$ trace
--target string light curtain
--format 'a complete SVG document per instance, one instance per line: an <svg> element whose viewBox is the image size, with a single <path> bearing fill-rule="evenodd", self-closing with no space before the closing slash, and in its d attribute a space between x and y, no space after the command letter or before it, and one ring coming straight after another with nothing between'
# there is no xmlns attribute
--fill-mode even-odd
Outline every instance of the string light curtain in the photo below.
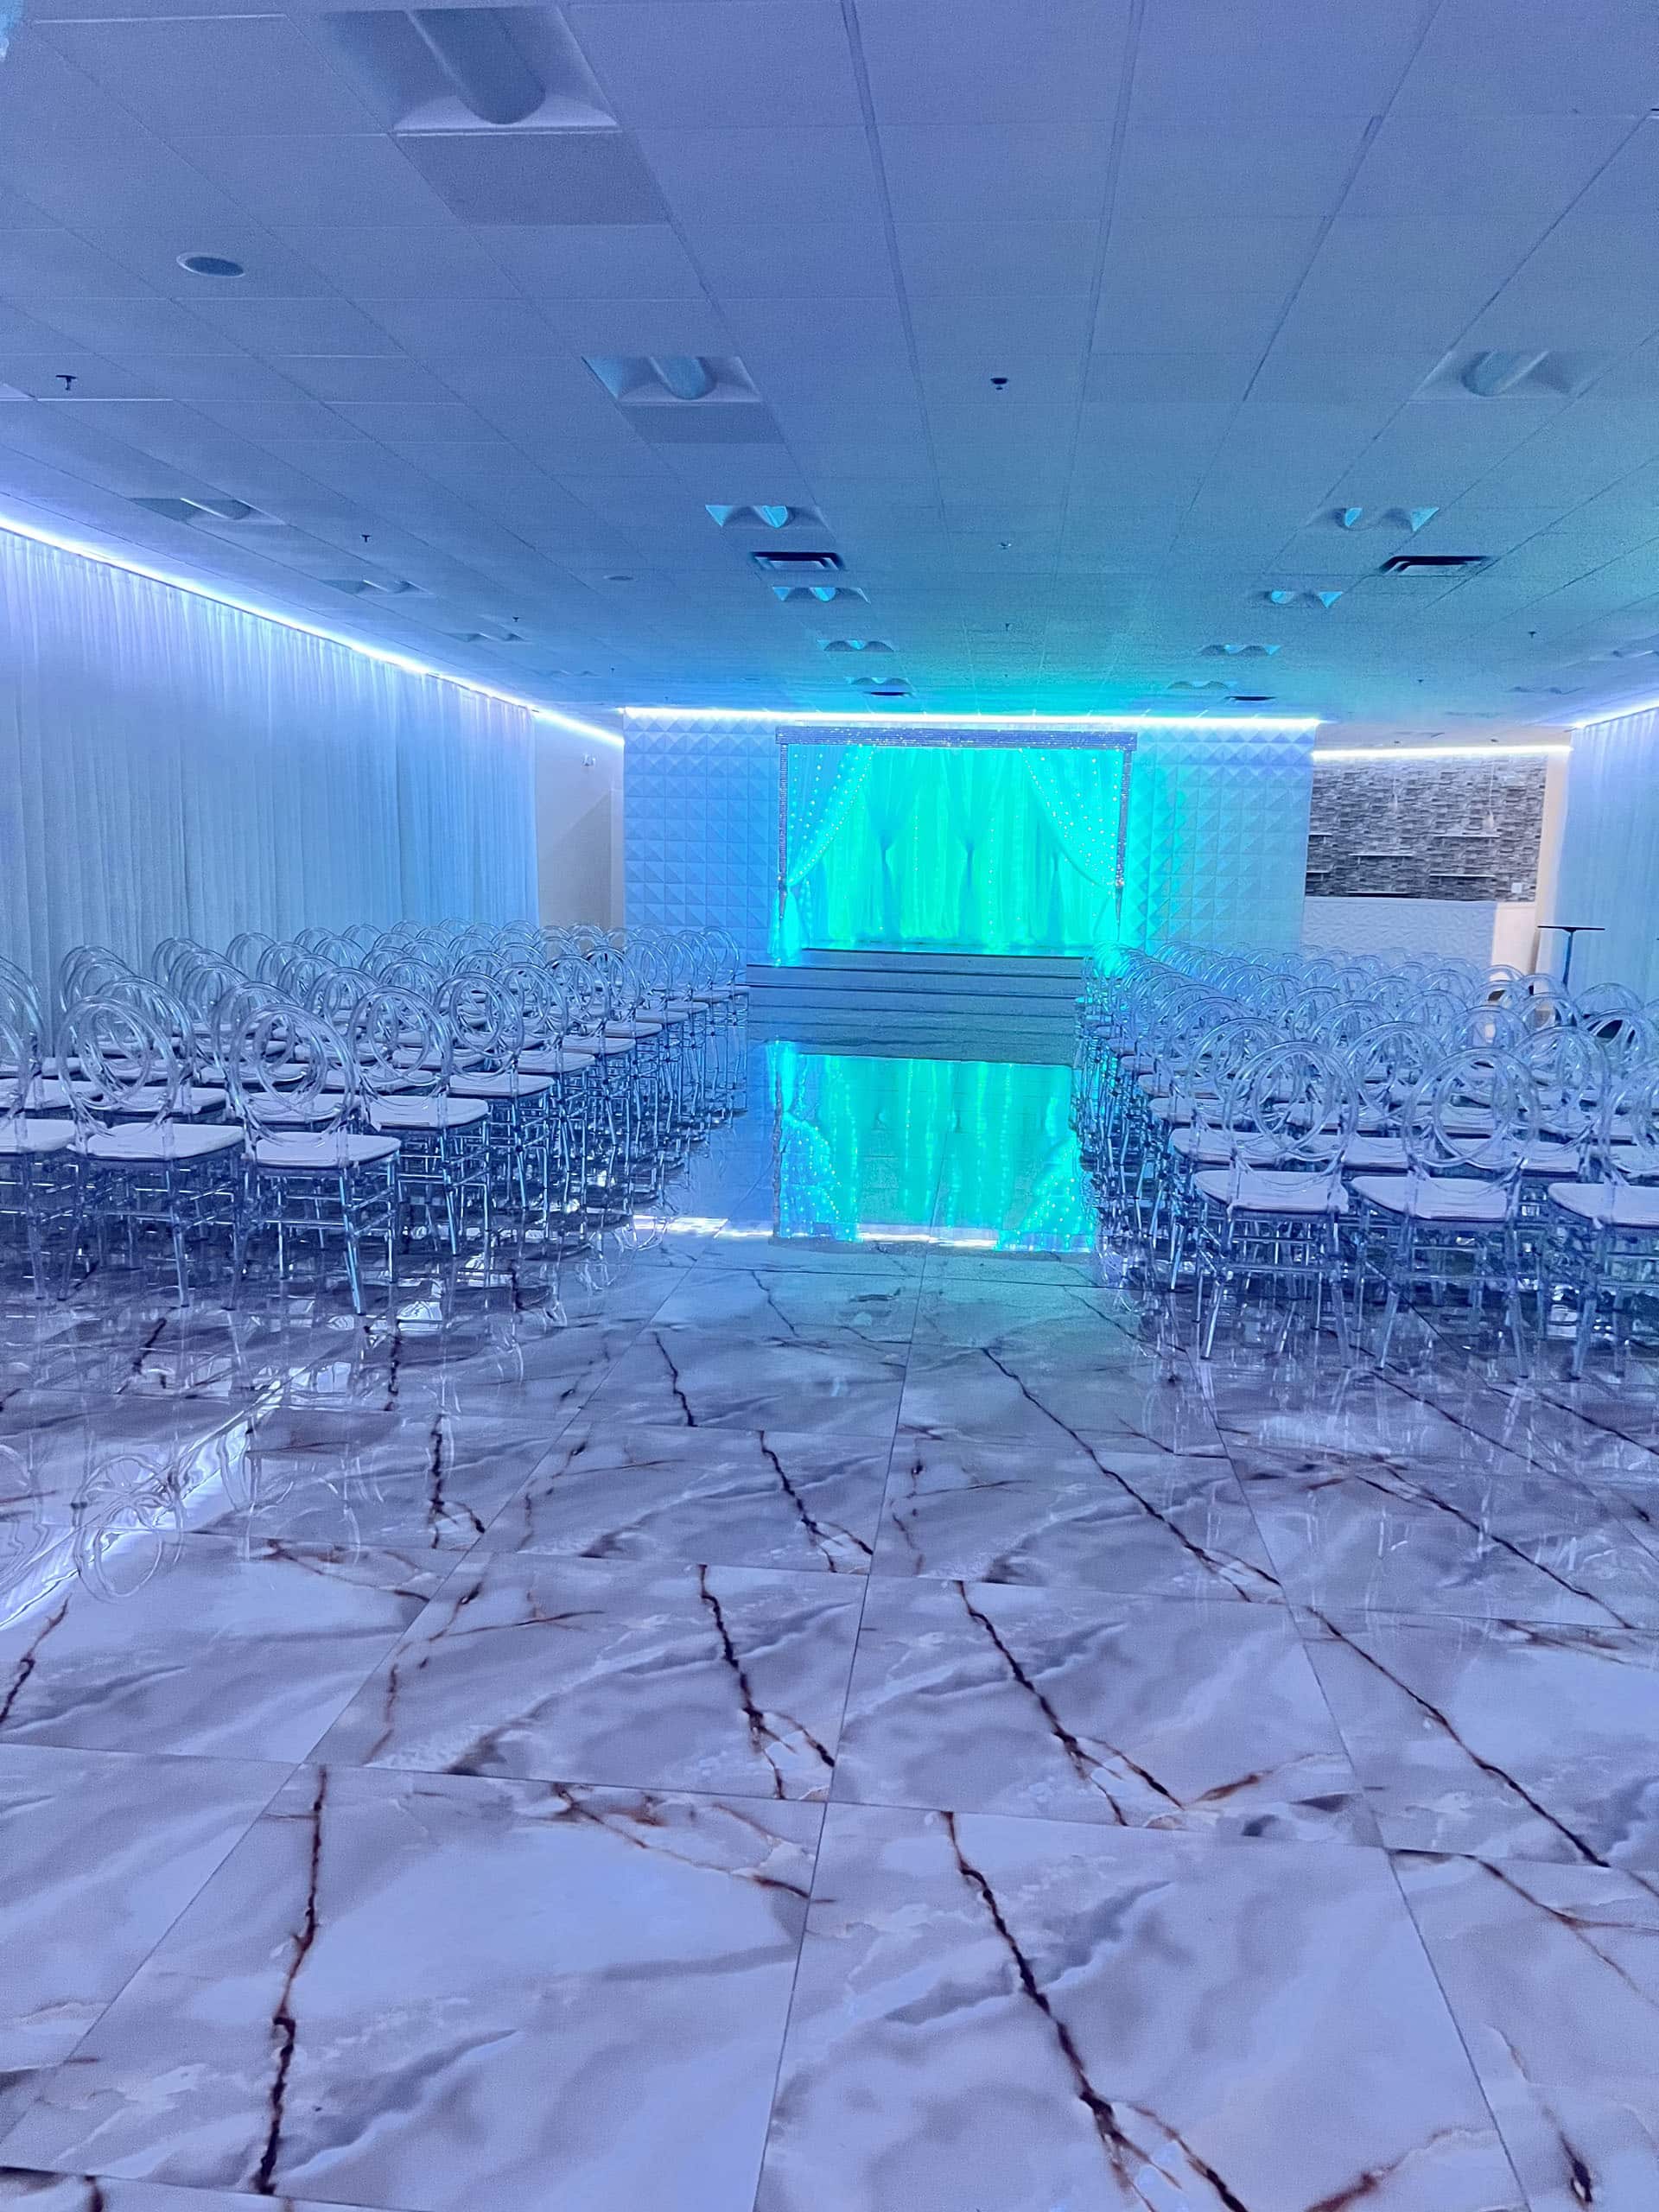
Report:
<svg viewBox="0 0 1659 2212"><path fill-rule="evenodd" d="M1116 864L1123 796L1124 756L1121 749L886 745L874 747L791 746L786 767L788 876L787 944L849 949L866 946L960 950L984 953L1079 953L1116 939ZM826 798L824 772L804 766L802 757L856 751L864 761Z"/></svg>
<svg viewBox="0 0 1659 2212"><path fill-rule="evenodd" d="M788 760L786 871L779 924L777 957L787 961L796 957L806 942L800 893L863 792L875 749L842 743L793 747Z"/></svg>
<svg viewBox="0 0 1659 2212"><path fill-rule="evenodd" d="M535 913L534 725L527 710L369 660L346 649L107 566L0 533L0 950L32 969L44 988L70 944L97 942L141 962L161 938L179 933L220 948L244 928L287 937L303 926L467 916L496 921Z"/></svg>

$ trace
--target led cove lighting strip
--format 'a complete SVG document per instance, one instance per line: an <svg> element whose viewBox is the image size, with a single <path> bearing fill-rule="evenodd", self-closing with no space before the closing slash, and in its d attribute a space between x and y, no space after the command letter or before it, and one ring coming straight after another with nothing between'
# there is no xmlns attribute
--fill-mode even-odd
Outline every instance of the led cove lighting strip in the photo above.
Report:
<svg viewBox="0 0 1659 2212"><path fill-rule="evenodd" d="M626 742L622 735L470 678L463 677L406 656L359 642L313 624L232 598L224 592L152 569L135 560L8 516L0 516L0 531L53 550L125 573L302 635L314 638L401 672L436 681L521 709L537 720L591 740L620 747Z"/></svg>
<svg viewBox="0 0 1659 2212"><path fill-rule="evenodd" d="M880 714L860 709L847 711L780 711L739 709L624 706L624 717L641 721L669 719L753 722L796 727L838 726L865 721L893 727L931 727L1012 729L1052 728L1241 730L1272 730L1287 733L1308 733L1323 726L1319 717L1248 717L1150 715L1036 715L1006 716L965 714Z"/></svg>
<svg viewBox="0 0 1659 2212"><path fill-rule="evenodd" d="M1500 757L1568 756L1572 748L1565 743L1496 744L1473 745L1336 748L1313 748L1311 757L1314 763L1368 761L1404 764L1421 760L1491 759Z"/></svg>
<svg viewBox="0 0 1659 2212"><path fill-rule="evenodd" d="M1603 709L1592 715L1574 719L1567 725L1570 729L1580 730L1605 722L1621 720L1659 710L1659 698L1649 698L1627 705Z"/></svg>

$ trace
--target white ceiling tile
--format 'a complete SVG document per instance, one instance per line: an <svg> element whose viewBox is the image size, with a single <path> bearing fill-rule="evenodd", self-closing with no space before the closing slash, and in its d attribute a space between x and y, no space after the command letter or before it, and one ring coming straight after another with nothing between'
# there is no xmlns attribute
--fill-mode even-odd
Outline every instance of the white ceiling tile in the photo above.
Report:
<svg viewBox="0 0 1659 2212"><path fill-rule="evenodd" d="M38 228L0 231L0 296L25 307L56 299L98 296L148 297L152 289L123 264L61 226L48 226Z"/></svg>
<svg viewBox="0 0 1659 2212"><path fill-rule="evenodd" d="M339 410L351 422L376 439L428 442L448 439L477 440L485 431L480 417L463 402L453 401L422 401L339 402Z"/></svg>
<svg viewBox="0 0 1659 2212"><path fill-rule="evenodd" d="M274 232L328 222L346 209L358 224L444 223L449 217L442 202L416 171L394 140L383 134L322 133L274 137L251 132L179 137L173 141L182 156Z"/></svg>
<svg viewBox="0 0 1659 2212"><path fill-rule="evenodd" d="M704 282L715 298L876 296L893 287L886 232L879 223L796 221L791 223L713 226L690 232L689 244Z"/></svg>
<svg viewBox="0 0 1659 2212"><path fill-rule="evenodd" d="M1356 8L1351 0L1235 0L1218 9L1212 0L1162 0L1147 10L1137 53L1132 111L1134 120L1185 123L1217 118L1252 122L1369 118L1385 111L1416 48L1432 0L1391 0L1389 4ZM1508 52L1507 36L1486 54L1489 71L1494 51Z"/></svg>
<svg viewBox="0 0 1659 2212"><path fill-rule="evenodd" d="M402 356L299 355L288 358L283 364L284 375L304 391L332 403L347 401L412 403L445 402L454 397L450 387L423 365Z"/></svg>
<svg viewBox="0 0 1659 2212"><path fill-rule="evenodd" d="M702 0L697 6L660 6L639 0L608 0L603 5L581 4L569 8L569 20L620 121L632 125L689 128L854 124L860 120L859 99L845 28L836 0Z"/></svg>
<svg viewBox="0 0 1659 2212"><path fill-rule="evenodd" d="M1659 84L1653 12L1644 0L1586 0L1567 10L1548 0L1442 0L1399 95L1402 111L1481 116L1644 115L1653 107Z"/></svg>
<svg viewBox="0 0 1659 2212"><path fill-rule="evenodd" d="M958 221L969 215L1000 220L1098 218L1103 207L1108 174L1099 126L1031 122L1007 124L886 124L878 134L895 218L910 221Z"/></svg>
<svg viewBox="0 0 1659 2212"><path fill-rule="evenodd" d="M430 300L375 301L365 311L404 352L441 370L445 363L458 358L490 359L501 354L556 348L563 342L560 334L540 309L524 300L472 302L462 316L443 311Z"/></svg>
<svg viewBox="0 0 1659 2212"><path fill-rule="evenodd" d="M362 225L338 222L309 228L295 227L288 240L329 284L361 304L385 299L405 302L425 301L444 305L518 297L518 287L480 241L460 225Z"/></svg>
<svg viewBox="0 0 1659 2212"><path fill-rule="evenodd" d="M477 226L473 234L530 298L545 301L550 312L568 300L702 298L703 290L690 259L668 225L622 225Z"/></svg>
<svg viewBox="0 0 1659 2212"><path fill-rule="evenodd" d="M1108 349L1091 353L1086 360L1084 397L1090 402L1181 404L1243 400L1252 387L1260 359L1259 349L1244 353L1131 353ZM1126 340L1132 333L1126 324L1121 334Z"/></svg>
<svg viewBox="0 0 1659 2212"><path fill-rule="evenodd" d="M238 119L249 131L362 131L374 127L375 118L300 28L278 15L54 23L41 33L52 46L141 119L166 135L199 133L205 120L222 111L225 86L236 86Z"/></svg>
<svg viewBox="0 0 1659 2212"><path fill-rule="evenodd" d="M557 343L575 356L684 354L731 355L736 344L722 311L705 298L627 301L547 299L540 303L548 321L557 325Z"/></svg>
<svg viewBox="0 0 1659 2212"><path fill-rule="evenodd" d="M49 353L0 353L0 385L42 401L80 403L98 398L164 398L156 378L143 369L118 365L67 342ZM61 382L65 375L73 379L69 385Z"/></svg>
<svg viewBox="0 0 1659 2212"><path fill-rule="evenodd" d="M1465 333L1469 347L1588 349L1630 346L1659 328L1659 262L1655 261L1652 218L1601 219L1572 211L1559 223L1516 271Z"/></svg>
<svg viewBox="0 0 1659 2212"><path fill-rule="evenodd" d="M714 222L785 221L797 217L822 220L880 221L881 203L868 137L861 126L797 126L783 129L750 127L642 130L637 141L672 215L694 227Z"/></svg>
<svg viewBox="0 0 1659 2212"><path fill-rule="evenodd" d="M985 222L906 223L898 226L897 241L901 273L907 287L918 298L973 295L1065 294L1088 289L1092 283L1098 247L1099 225L1087 220Z"/></svg>
<svg viewBox="0 0 1659 2212"><path fill-rule="evenodd" d="M995 0L906 0L902 6L880 0L861 14L863 44L877 119L881 124L1090 123L1109 127L1116 99L1129 11L1125 0L1025 0L1015 9Z"/></svg>
<svg viewBox="0 0 1659 2212"><path fill-rule="evenodd" d="M1282 123L1211 117L1202 122L1135 123L1127 130L1114 203L1118 218L1128 221L1169 224L1194 219L1288 219L1324 217L1334 208L1360 156L1367 126L1360 117L1333 119L1309 113L1287 130Z"/></svg>
<svg viewBox="0 0 1659 2212"><path fill-rule="evenodd" d="M136 353L124 355L128 365L156 390L170 397L188 401L280 401L302 397L297 385L277 368L244 354L230 353L184 354L170 353L145 357Z"/></svg>
<svg viewBox="0 0 1659 2212"><path fill-rule="evenodd" d="M1339 346L1374 344L1390 351L1409 350L1422 343L1448 346L1517 269L1537 238L1535 224L1446 218L1431 224L1416 218L1336 218L1286 319L1286 332L1300 351L1329 351Z"/></svg>
<svg viewBox="0 0 1659 2212"><path fill-rule="evenodd" d="M226 287L194 302L197 315L215 332L265 359L287 354L397 355L399 347L382 325L342 298L278 299L243 298Z"/></svg>
<svg viewBox="0 0 1659 2212"><path fill-rule="evenodd" d="M144 353L236 352L237 343L218 327L172 301L154 296L130 298L99 297L54 302L41 319L42 324L115 359L134 351Z"/></svg>
<svg viewBox="0 0 1659 2212"><path fill-rule="evenodd" d="M1630 132L1627 121L1585 115L1484 117L1407 111L1385 118L1362 162L1343 207L1348 216L1535 219L1541 225L1566 211Z"/></svg>
<svg viewBox="0 0 1659 2212"><path fill-rule="evenodd" d="M312 298L327 295L330 287L308 261L242 216L230 228L216 225L208 232L172 225L162 227L122 223L107 215L101 223L81 222L78 234L150 287L192 308L199 302L234 291L238 296ZM181 257L202 253L239 262L245 273L235 278L205 276L182 269Z"/></svg>

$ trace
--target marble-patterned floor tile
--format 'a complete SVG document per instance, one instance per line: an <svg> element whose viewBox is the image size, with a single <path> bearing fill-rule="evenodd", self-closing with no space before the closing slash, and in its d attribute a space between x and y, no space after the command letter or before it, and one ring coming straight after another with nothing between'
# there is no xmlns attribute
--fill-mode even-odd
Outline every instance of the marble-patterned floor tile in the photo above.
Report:
<svg viewBox="0 0 1659 2212"><path fill-rule="evenodd" d="M926 1279L930 1286L969 1286L996 1283L1026 1287L1066 1287L1093 1281L1088 1251L1038 1253L1013 1249L982 1250L940 1244L928 1250Z"/></svg>
<svg viewBox="0 0 1659 2212"><path fill-rule="evenodd" d="M821 1815L810 1806L683 1799L532 1783L305 1769L296 1775L2 2146L0 2158L16 2166L424 2212L571 2204L589 2212L749 2212Z"/></svg>
<svg viewBox="0 0 1659 2212"><path fill-rule="evenodd" d="M1423 1850L1619 1866L1659 1875L1659 1636L1605 1627L1484 1620L1440 1620L1339 1614L1301 1617L1309 1653L1387 1844Z"/></svg>
<svg viewBox="0 0 1659 2212"><path fill-rule="evenodd" d="M442 1409L388 1414L372 1408L340 1408L302 1404L279 1405L251 1422L232 1478L199 1491L189 1516L190 1528L260 1541L331 1548L389 1544L400 1550L458 1553L468 1548L526 1483L569 1419L460 1417Z"/></svg>
<svg viewBox="0 0 1659 2212"><path fill-rule="evenodd" d="M1335 1842L1267 1847L1055 1822L834 1805L828 1813L757 2212L883 2212L900 2203L910 2212L1502 2212L1521 2196L1384 1855Z"/></svg>
<svg viewBox="0 0 1659 2212"><path fill-rule="evenodd" d="M903 1434L940 1443L1000 1440L1051 1452L1074 1450L1085 1440L1145 1453L1221 1454L1222 1440L1182 1361L1149 1352L1104 1322L1020 1330L988 1344L948 1348L918 1343L912 1351L900 1416Z"/></svg>
<svg viewBox="0 0 1659 2212"><path fill-rule="evenodd" d="M866 1600L833 1794L863 1803L1006 1814L1249 1838L1377 1840L1351 1769L1288 1614L1280 1608L1206 1599L1147 1599L985 1583L875 1581Z"/></svg>
<svg viewBox="0 0 1659 2212"><path fill-rule="evenodd" d="M318 1756L346 1764L782 1798L817 1799L828 1795L862 1592L861 1580L731 1567L632 1567L577 1559L496 1556L463 1567L363 1688L325 1739Z"/></svg>
<svg viewBox="0 0 1659 2212"><path fill-rule="evenodd" d="M290 2196L251 2196L245 2193L181 2188L168 2184L113 2180L105 2176L47 2172L39 2170L0 2166L0 2205L26 2208L26 2212L339 2212L339 2208L306 2202Z"/></svg>
<svg viewBox="0 0 1659 2212"><path fill-rule="evenodd" d="M10 1411L0 1419L0 1451L10 1479L0 1492L0 1521L10 1517L26 1491L34 1511L55 1526L73 1526L101 1489L104 1470L137 1461L187 1491L219 1475L232 1475L245 1433L246 1413L221 1402L146 1396L110 1397L91 1402L67 1393L44 1394L25 1412Z"/></svg>
<svg viewBox="0 0 1659 2212"><path fill-rule="evenodd" d="M1659 1904L1651 1885L1624 1872L1583 1866L1528 1865L1404 1854L1396 1863L1402 1888L1534 2212L1648 2212L1659 2199Z"/></svg>
<svg viewBox="0 0 1659 2212"><path fill-rule="evenodd" d="M741 1566L863 1574L871 1560L887 1471L889 1447L816 1433L729 1428L620 1428L580 1414L489 1529L485 1549L605 1560Z"/></svg>
<svg viewBox="0 0 1659 2212"><path fill-rule="evenodd" d="M202 1535L181 1538L136 1587L121 1578L118 1555L101 1585L73 1578L0 1631L0 1744L24 1741L75 1748L293 1761L305 1755L433 1594L449 1567L424 1551L309 1549ZM105 1586L128 1592L116 1601L102 1592Z"/></svg>
<svg viewBox="0 0 1659 2212"><path fill-rule="evenodd" d="M1487 1469L1302 1451L1234 1450L1233 1465L1287 1593L1294 1602L1326 1613L1391 1612L1659 1628L1659 1526L1647 1525L1636 1502L1616 1492L1574 1488L1517 1461L1501 1461L1494 1451Z"/></svg>
<svg viewBox="0 0 1659 2212"><path fill-rule="evenodd" d="M1217 1362L1196 1363L1196 1375L1229 1450L1273 1450L1432 1459L1442 1464L1490 1464L1491 1442L1471 1433L1421 1396L1414 1396L1373 1370L1348 1367L1323 1351L1318 1356L1274 1362L1254 1357L1230 1371Z"/></svg>
<svg viewBox="0 0 1659 2212"><path fill-rule="evenodd" d="M1018 1269L995 1279L983 1271L969 1277L942 1280L930 1272L917 1304L914 1341L918 1349L994 1344L1013 1332L1033 1332L1079 1322L1096 1328L1102 1320L1119 1324L1126 1311L1113 1293L1073 1276L1069 1281L1025 1284Z"/></svg>
<svg viewBox="0 0 1659 2212"><path fill-rule="evenodd" d="M782 1236L763 1221L750 1224L728 1224L712 1238L702 1258L703 1266L752 1269L842 1273L920 1282L928 1248L919 1241L849 1240Z"/></svg>
<svg viewBox="0 0 1659 2212"><path fill-rule="evenodd" d="M596 1425L623 1435L637 1427L728 1427L751 1430L775 1427L890 1440L905 1385L906 1354L903 1345L860 1343L829 1349L792 1343L723 1342L697 1328L652 1326L617 1361L584 1408Z"/></svg>
<svg viewBox="0 0 1659 2212"><path fill-rule="evenodd" d="M673 1292L654 1317L655 1327L700 1327L721 1340L763 1340L834 1349L862 1342L907 1344L914 1327L917 1289L915 1282L889 1276L785 1269L723 1268L703 1272Z"/></svg>
<svg viewBox="0 0 1659 2212"><path fill-rule="evenodd" d="M287 1778L287 1765L212 1760L189 1761L0 1743L0 2137L21 2115L57 2063L67 2057Z"/></svg>
<svg viewBox="0 0 1659 2212"><path fill-rule="evenodd" d="M942 1446L901 1435L894 1451L872 1573L1103 1589L1155 1596L1214 1592L1223 1598L1277 1603L1281 1594L1251 1515L1225 1460L1148 1456L1071 1442L1061 1454L994 1442L976 1446Z"/></svg>

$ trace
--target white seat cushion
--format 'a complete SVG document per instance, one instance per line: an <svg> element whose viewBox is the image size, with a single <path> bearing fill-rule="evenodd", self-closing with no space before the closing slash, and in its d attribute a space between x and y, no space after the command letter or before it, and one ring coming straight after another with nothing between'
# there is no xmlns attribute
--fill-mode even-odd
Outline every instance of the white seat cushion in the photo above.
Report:
<svg viewBox="0 0 1659 2212"><path fill-rule="evenodd" d="M1423 1220L1481 1226L1499 1225L1509 1217L1511 1193L1501 1186L1471 1179L1361 1175L1355 1178L1353 1188L1358 1195L1389 1211Z"/></svg>
<svg viewBox="0 0 1659 2212"><path fill-rule="evenodd" d="M1148 1109L1154 1118L1173 1126L1185 1126L1193 1121L1193 1109L1189 1105L1179 1103L1171 1096L1153 1096L1148 1102Z"/></svg>
<svg viewBox="0 0 1659 2212"><path fill-rule="evenodd" d="M606 1021L601 1035L608 1039L613 1038L630 1040L659 1035L664 1024L660 1021L642 1020L635 1021Z"/></svg>
<svg viewBox="0 0 1659 2212"><path fill-rule="evenodd" d="M452 1094L458 1097L501 1101L513 1097L531 1098L540 1096L551 1088L551 1078L505 1071L498 1072L467 1073L456 1076L452 1084Z"/></svg>
<svg viewBox="0 0 1659 2212"><path fill-rule="evenodd" d="M1403 1142L1396 1138L1377 1135L1361 1135L1351 1140L1344 1151L1344 1163L1346 1169L1384 1173L1403 1173L1408 1163Z"/></svg>
<svg viewBox="0 0 1659 2212"><path fill-rule="evenodd" d="M1548 1197L1557 1205L1599 1225L1638 1230L1659 1230L1659 1186L1560 1182L1548 1185Z"/></svg>
<svg viewBox="0 0 1659 2212"><path fill-rule="evenodd" d="M1577 1147L1564 1144L1535 1143L1528 1147L1523 1160L1523 1172L1531 1174L1547 1174L1566 1179L1576 1179L1580 1170L1580 1154Z"/></svg>
<svg viewBox="0 0 1659 2212"><path fill-rule="evenodd" d="M401 1149L397 1138L330 1130L323 1133L264 1138L251 1146L251 1155L258 1168L272 1171L316 1171L336 1172L343 1166L358 1166L390 1158Z"/></svg>
<svg viewBox="0 0 1659 2212"><path fill-rule="evenodd" d="M46 1154L66 1149L73 1144L76 1135L76 1124L69 1120L45 1119L33 1122L0 1120L0 1156Z"/></svg>
<svg viewBox="0 0 1659 2212"><path fill-rule="evenodd" d="M487 1117L488 1105L486 1100L423 1093L391 1096L369 1103L368 1117L375 1129L399 1129L411 1131L433 1131L475 1126Z"/></svg>
<svg viewBox="0 0 1659 2212"><path fill-rule="evenodd" d="M78 1141L77 1148L96 1162L112 1164L155 1163L170 1160L187 1161L241 1147L245 1135L240 1126L191 1123L176 1122L156 1124L127 1124L94 1132Z"/></svg>
<svg viewBox="0 0 1659 2212"><path fill-rule="evenodd" d="M1240 1211L1273 1214L1338 1214L1347 1211L1348 1198L1341 1185L1325 1174L1294 1170L1258 1169L1246 1166L1236 1171L1231 1168L1206 1169L1194 1176L1194 1185L1207 1198Z"/></svg>
<svg viewBox="0 0 1659 2212"><path fill-rule="evenodd" d="M548 1049L527 1052L519 1057L518 1065L522 1073L537 1076L560 1077L580 1073L592 1067L595 1055L593 1052Z"/></svg>
<svg viewBox="0 0 1659 2212"><path fill-rule="evenodd" d="M222 1090L187 1084L182 1086L173 1103L173 1110L181 1116L192 1116L221 1110L226 1103L226 1093ZM111 1099L111 1110L150 1116L160 1111L166 1103L166 1094L160 1085L144 1085Z"/></svg>
<svg viewBox="0 0 1659 2212"><path fill-rule="evenodd" d="M1224 1164L1232 1157L1230 1140L1223 1133L1212 1128L1194 1125L1173 1129L1169 1141L1172 1149L1187 1160L1216 1164Z"/></svg>

